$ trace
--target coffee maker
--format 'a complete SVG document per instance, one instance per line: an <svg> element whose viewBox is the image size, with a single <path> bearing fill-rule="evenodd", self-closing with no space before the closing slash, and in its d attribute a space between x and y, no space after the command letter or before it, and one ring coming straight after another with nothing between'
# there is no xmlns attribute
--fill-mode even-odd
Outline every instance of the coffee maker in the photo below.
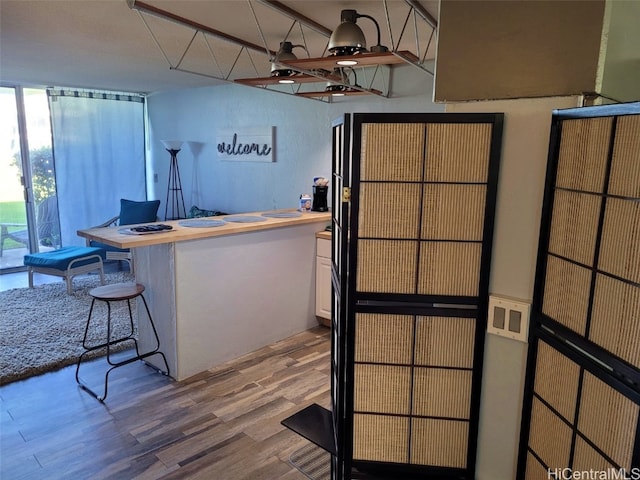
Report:
<svg viewBox="0 0 640 480"><path fill-rule="evenodd" d="M313 185L313 201L311 210L313 211L324 212L328 211L327 198L328 186L321 186Z"/></svg>
<svg viewBox="0 0 640 480"><path fill-rule="evenodd" d="M328 184L328 180L324 177L314 177L313 194L313 199L311 211L324 212L329 211L327 200Z"/></svg>

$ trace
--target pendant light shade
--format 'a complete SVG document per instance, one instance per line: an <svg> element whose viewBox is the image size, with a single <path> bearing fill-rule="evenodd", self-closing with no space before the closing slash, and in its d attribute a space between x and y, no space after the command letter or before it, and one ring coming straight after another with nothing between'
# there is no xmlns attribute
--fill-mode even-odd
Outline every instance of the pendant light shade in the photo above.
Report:
<svg viewBox="0 0 640 480"><path fill-rule="evenodd" d="M183 143L183 141L175 140L161 140L161 142L165 148L166 149L170 151L171 150L179 151L180 150Z"/></svg>
<svg viewBox="0 0 640 480"><path fill-rule="evenodd" d="M357 18L367 18L373 21L376 27L377 33L377 44L372 49L372 51L381 52L388 51L387 47L380 45L380 29L376 20L369 15L359 14L356 10L346 9L341 11L341 24L333 31L329 41L328 50L334 55L351 55L367 51L366 40L363 31L356 24Z"/></svg>
<svg viewBox="0 0 640 480"><path fill-rule="evenodd" d="M333 70L333 76L339 79L341 83L337 84L338 83L328 82L325 88L325 92L329 92L333 96L341 96L345 95L345 92L352 92L358 90L353 88L355 86L361 88L357 83L357 76L355 71L351 68L337 68ZM353 75L353 82L350 81L349 72Z"/></svg>
<svg viewBox="0 0 640 480"><path fill-rule="evenodd" d="M357 11L345 9L341 11L341 24L333 31L329 41L329 46L328 50L335 55L350 55L361 52L366 51L366 41L363 31L355 24L358 17Z"/></svg>
<svg viewBox="0 0 640 480"><path fill-rule="evenodd" d="M288 68L284 68L279 65L279 63L286 63L289 61L295 61L297 58L292 51L295 47L304 47L301 45L294 45L290 42L286 41L280 43L280 47L271 65L271 77L286 77L295 74L295 71Z"/></svg>

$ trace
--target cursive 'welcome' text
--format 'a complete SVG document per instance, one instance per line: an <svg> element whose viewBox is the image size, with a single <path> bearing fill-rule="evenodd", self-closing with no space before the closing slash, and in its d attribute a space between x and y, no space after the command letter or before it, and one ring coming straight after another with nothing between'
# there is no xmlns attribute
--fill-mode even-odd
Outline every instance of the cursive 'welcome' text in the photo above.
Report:
<svg viewBox="0 0 640 480"><path fill-rule="evenodd" d="M222 142L218 143L217 148L219 153L235 156L255 154L259 156L266 156L271 153L272 149L269 144L249 143L238 143L237 141L238 133L233 134L232 142Z"/></svg>

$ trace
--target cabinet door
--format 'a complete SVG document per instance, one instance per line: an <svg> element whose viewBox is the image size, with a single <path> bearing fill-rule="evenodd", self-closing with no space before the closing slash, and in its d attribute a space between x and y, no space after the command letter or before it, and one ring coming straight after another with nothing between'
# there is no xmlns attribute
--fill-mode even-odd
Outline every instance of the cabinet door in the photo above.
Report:
<svg viewBox="0 0 640 480"><path fill-rule="evenodd" d="M331 259L329 258L318 256L316 259L316 305L315 314L319 317L329 319L331 318Z"/></svg>

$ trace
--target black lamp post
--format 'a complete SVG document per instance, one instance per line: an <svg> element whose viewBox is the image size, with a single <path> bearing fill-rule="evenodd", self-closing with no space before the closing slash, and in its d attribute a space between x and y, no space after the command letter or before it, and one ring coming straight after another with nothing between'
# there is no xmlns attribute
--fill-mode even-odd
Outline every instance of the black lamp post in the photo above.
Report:
<svg viewBox="0 0 640 480"><path fill-rule="evenodd" d="M169 172L167 191L167 196L165 204L165 220L173 220L186 218L186 212L183 195L179 170L177 159L177 153L179 152L183 142L181 141L175 141L163 140L162 142L166 149L171 154L171 160Z"/></svg>

